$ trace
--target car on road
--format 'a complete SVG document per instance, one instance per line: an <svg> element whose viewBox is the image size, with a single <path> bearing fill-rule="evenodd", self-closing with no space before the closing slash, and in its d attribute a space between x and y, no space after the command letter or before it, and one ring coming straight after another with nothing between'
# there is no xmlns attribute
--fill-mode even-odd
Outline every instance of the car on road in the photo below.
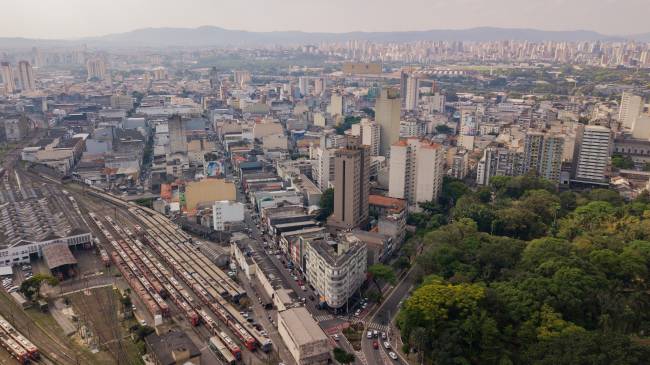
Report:
<svg viewBox="0 0 650 365"><path fill-rule="evenodd" d="M387 336L385 332L382 332L381 335L382 340L386 340L387 338Z"/></svg>
<svg viewBox="0 0 650 365"><path fill-rule="evenodd" d="M301 288L304 292L305 291L307 290L305 286L303 285L302 284Z"/></svg>
<svg viewBox="0 0 650 365"><path fill-rule="evenodd" d="M389 342L385 341L383 344L386 349L389 349L391 347Z"/></svg>
<svg viewBox="0 0 650 365"><path fill-rule="evenodd" d="M359 309L355 311L354 316L358 317L360 315L361 311L360 309Z"/></svg>
<svg viewBox="0 0 650 365"><path fill-rule="evenodd" d="M378 338L378 332L377 330L373 330L373 338Z"/></svg>
<svg viewBox="0 0 650 365"><path fill-rule="evenodd" d="M332 337L335 341L339 341L340 339L339 335L338 334L334 334Z"/></svg>
<svg viewBox="0 0 650 365"><path fill-rule="evenodd" d="M373 337L372 331L368 331L367 333L367 337L368 339L372 339Z"/></svg>
<svg viewBox="0 0 650 365"><path fill-rule="evenodd" d="M397 360L398 357L397 356L394 352L390 351L392 352L389 352L389 357L390 357L392 358L390 359Z"/></svg>
<svg viewBox="0 0 650 365"><path fill-rule="evenodd" d="M373 341L373 347L374 349L378 349L379 347L379 345L377 341Z"/></svg>

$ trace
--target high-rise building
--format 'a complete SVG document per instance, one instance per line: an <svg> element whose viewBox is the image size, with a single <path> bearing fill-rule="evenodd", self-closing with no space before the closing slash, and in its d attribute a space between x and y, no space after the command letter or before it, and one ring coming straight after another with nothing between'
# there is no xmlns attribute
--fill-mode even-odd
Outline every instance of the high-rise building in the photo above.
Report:
<svg viewBox="0 0 650 365"><path fill-rule="evenodd" d="M317 96L321 95L324 90L325 90L326 86L326 79L322 78L317 78L315 79L314 80L314 85L313 94Z"/></svg>
<svg viewBox="0 0 650 365"><path fill-rule="evenodd" d="M565 140L564 136L557 134L545 134L538 169L538 175L554 183L560 183L560 177L561 173Z"/></svg>
<svg viewBox="0 0 650 365"><path fill-rule="evenodd" d="M544 133L535 131L531 131L526 134L524 141L523 169L523 172L533 171L537 172L538 171L541 158L543 151Z"/></svg>
<svg viewBox="0 0 650 365"><path fill-rule="evenodd" d="M436 201L441 191L444 172L444 150L442 146L419 138L409 138L400 140L391 146L391 153L389 173L389 196L394 198L405 199L410 206L429 201Z"/></svg>
<svg viewBox="0 0 650 365"><path fill-rule="evenodd" d="M234 71L233 73L234 83L236 86L241 88L248 84L251 80L251 73L248 71Z"/></svg>
<svg viewBox="0 0 650 365"><path fill-rule="evenodd" d="M414 76L409 76L407 80L406 87L406 92L404 104L405 110L409 111L413 111L417 109L419 98L419 79Z"/></svg>
<svg viewBox="0 0 650 365"><path fill-rule="evenodd" d="M15 78L14 74L13 69L10 63L6 62L0 62L0 71L5 89L6 93L13 93L16 91Z"/></svg>
<svg viewBox="0 0 650 365"><path fill-rule="evenodd" d="M312 168L312 177L317 186L323 191L329 188L334 181L334 149L327 148L324 146L314 147L311 153L311 157L314 161Z"/></svg>
<svg viewBox="0 0 650 365"><path fill-rule="evenodd" d="M574 181L582 183L595 184L608 184L608 173L612 143L612 133L610 129L604 126L588 125L579 125L576 133L576 137L574 159Z"/></svg>
<svg viewBox="0 0 650 365"><path fill-rule="evenodd" d="M451 176L457 179L464 179L468 175L469 169L469 154L467 150L462 149L456 152L456 153L452 158L450 173L450 177Z"/></svg>
<svg viewBox="0 0 650 365"><path fill-rule="evenodd" d="M105 80L107 76L106 67L104 60L100 58L92 58L87 60L86 64L87 70L87 79L90 80L92 79Z"/></svg>
<svg viewBox="0 0 650 365"><path fill-rule="evenodd" d="M391 149L391 145L399 141L400 131L400 123L401 103L396 91L393 89L382 89L376 101L375 110L375 119L380 127L380 143L379 154L383 156L389 156Z"/></svg>
<svg viewBox="0 0 650 365"><path fill-rule="evenodd" d="M342 116L343 114L343 97L340 92L336 91L335 91L333 92L332 92L329 110L331 116Z"/></svg>
<svg viewBox="0 0 650 365"><path fill-rule="evenodd" d="M477 168L477 176L476 180L478 185L486 186L490 184L491 178L495 176L516 176L522 174L522 167L521 167L523 158L522 154L512 149L501 147L489 147L484 150L483 156L479 161Z"/></svg>
<svg viewBox="0 0 650 365"><path fill-rule="evenodd" d="M644 104L641 96L635 95L629 92L623 92L621 99L619 113L619 121L623 127L630 128L634 125L634 122L639 116L642 113Z"/></svg>
<svg viewBox="0 0 650 365"><path fill-rule="evenodd" d="M23 60L18 63L20 87L22 91L33 91L35 88L35 79L32 67L28 61Z"/></svg>
<svg viewBox="0 0 650 365"><path fill-rule="evenodd" d="M348 147L336 150L334 161L334 210L333 214L327 222L336 228L345 229L349 229L363 227L368 223L369 209L369 188L370 158L369 147L361 144L358 138L351 138Z"/></svg>
<svg viewBox="0 0 650 365"><path fill-rule="evenodd" d="M221 85L221 82L219 78L219 74L217 69L215 68L217 67L212 67L209 73L209 77L210 87L213 91L217 91Z"/></svg>
<svg viewBox="0 0 650 365"><path fill-rule="evenodd" d="M352 135L360 137L362 144L370 147L370 156L379 156L380 129L377 123L366 118L364 118L360 123L354 124L351 126L352 131Z"/></svg>
<svg viewBox="0 0 650 365"><path fill-rule="evenodd" d="M32 57L33 63L35 67L42 67L45 65L43 53L38 48L34 47L32 49Z"/></svg>
<svg viewBox="0 0 650 365"><path fill-rule="evenodd" d="M533 172L537 175L557 184L560 182L560 177L563 155L565 138L557 134L532 131L526 134L524 142L524 148L522 164L522 173Z"/></svg>
<svg viewBox="0 0 650 365"><path fill-rule="evenodd" d="M306 76L300 76L299 79L299 89L302 96L306 96L308 94L309 90L309 84L310 78Z"/></svg>
<svg viewBox="0 0 650 365"><path fill-rule="evenodd" d="M401 70L403 71L400 71L400 90L401 106L405 106L407 91L407 86L409 77L409 73L405 71Z"/></svg>
<svg viewBox="0 0 650 365"><path fill-rule="evenodd" d="M184 129L184 123L180 115L175 115L170 117L168 121L169 142L170 150L170 154L179 153L187 153L187 140Z"/></svg>

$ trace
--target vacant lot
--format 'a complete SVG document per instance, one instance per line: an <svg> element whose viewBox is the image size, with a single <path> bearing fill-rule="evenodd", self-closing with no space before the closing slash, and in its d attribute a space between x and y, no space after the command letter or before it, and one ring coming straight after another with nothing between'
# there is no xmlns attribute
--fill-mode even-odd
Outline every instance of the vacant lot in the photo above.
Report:
<svg viewBox="0 0 650 365"><path fill-rule="evenodd" d="M118 312L121 305L118 294L112 287L102 287L94 289L82 291L69 295L68 298L78 318L79 322L89 328L93 336L92 347L99 350L98 357L102 361L98 361L99 364L141 364L137 348L130 338Z"/></svg>

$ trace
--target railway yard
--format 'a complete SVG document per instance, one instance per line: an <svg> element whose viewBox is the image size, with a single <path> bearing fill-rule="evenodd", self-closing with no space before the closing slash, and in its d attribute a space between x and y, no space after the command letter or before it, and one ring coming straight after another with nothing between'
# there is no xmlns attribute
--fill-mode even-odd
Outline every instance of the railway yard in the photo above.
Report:
<svg viewBox="0 0 650 365"><path fill-rule="evenodd" d="M76 253L75 257L94 256L86 269L80 261L78 276L60 283L60 288L46 289L49 302L64 298L76 317L74 325L92 334L66 336L55 330L57 324L50 315L31 309L21 309L6 291L0 296L8 305L0 305L0 314L11 318L17 331L22 331L42 356L38 357L24 348L22 353L7 336L0 336L1 345L10 352L13 347L18 363L42 363L53 364L102 363L136 364L143 363L128 333L128 326L158 326L187 333L203 354L208 354L206 365L239 362L250 364L267 364L272 357L290 363L271 340L265 328L247 315L253 294L248 292L199 249L199 243L164 216L150 209L126 202L104 192L76 184L63 184L46 176L18 168L3 176L4 187L1 195L6 201L24 193L30 201L40 199L60 221L57 226L69 230L85 230L94 236L92 243ZM126 310L119 299L125 293L130 296L134 317L129 323L123 318ZM46 320L47 326L39 325L34 316ZM0 363L12 363L10 359L5 360L2 353ZM36 267L39 260L32 256L31 260Z"/></svg>

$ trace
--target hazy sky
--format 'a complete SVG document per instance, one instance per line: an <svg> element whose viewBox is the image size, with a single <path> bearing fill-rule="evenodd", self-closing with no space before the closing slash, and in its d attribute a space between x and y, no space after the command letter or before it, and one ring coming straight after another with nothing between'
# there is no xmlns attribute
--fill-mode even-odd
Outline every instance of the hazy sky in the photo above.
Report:
<svg viewBox="0 0 650 365"><path fill-rule="evenodd" d="M580 29L595 30L606 34L617 35L650 32L648 17L650 10L650 0L0 0L0 37L75 38L121 32L147 27L192 27L207 25L255 31L292 30L338 32L361 30L366 31L391 31L437 29L456 29L480 26L513 27L525 27L549 30L571 30Z"/></svg>

